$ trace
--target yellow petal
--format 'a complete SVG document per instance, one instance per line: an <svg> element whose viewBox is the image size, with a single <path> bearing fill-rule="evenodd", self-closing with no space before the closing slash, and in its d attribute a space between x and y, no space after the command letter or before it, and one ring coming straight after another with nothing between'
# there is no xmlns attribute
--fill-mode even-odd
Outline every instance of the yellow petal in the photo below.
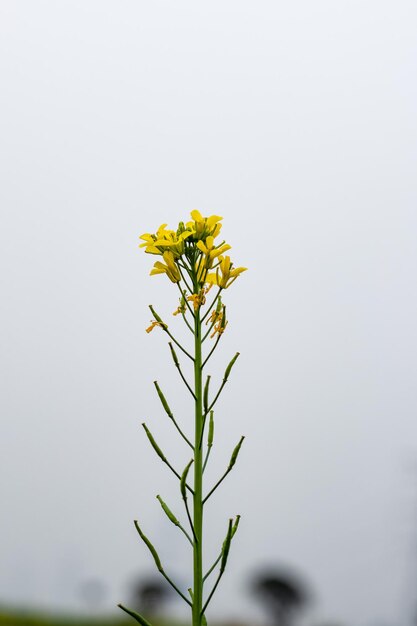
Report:
<svg viewBox="0 0 417 626"><path fill-rule="evenodd" d="M200 240L199 240L196 245L197 245L197 248L205 254L209 253L208 252L208 250L205 244Z"/></svg>
<svg viewBox="0 0 417 626"><path fill-rule="evenodd" d="M207 283L216 285L217 283L217 278L216 273L212 273L207 275L205 280Z"/></svg>
<svg viewBox="0 0 417 626"><path fill-rule="evenodd" d="M224 218L222 217L214 215L211 216L207 218L207 225L209 226L213 226L218 222Z"/></svg>
<svg viewBox="0 0 417 626"><path fill-rule="evenodd" d="M191 212L191 216L194 221L199 222L203 221L204 218L203 218L201 214L198 210L194 210Z"/></svg>

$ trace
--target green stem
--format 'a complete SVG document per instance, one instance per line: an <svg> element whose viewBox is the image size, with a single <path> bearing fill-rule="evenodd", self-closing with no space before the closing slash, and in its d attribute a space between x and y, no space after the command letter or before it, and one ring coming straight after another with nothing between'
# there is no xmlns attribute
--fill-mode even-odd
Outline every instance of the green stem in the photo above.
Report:
<svg viewBox="0 0 417 626"><path fill-rule="evenodd" d="M194 536L193 552L194 578L192 610L192 626L201 626L202 622L203 592L202 536L203 532L203 491L202 487L203 461L203 452L200 443L203 426L203 399L202 376L202 327L200 317L200 311L198 310L195 315L194 323L195 347L194 361L195 425L194 468L193 520Z"/></svg>

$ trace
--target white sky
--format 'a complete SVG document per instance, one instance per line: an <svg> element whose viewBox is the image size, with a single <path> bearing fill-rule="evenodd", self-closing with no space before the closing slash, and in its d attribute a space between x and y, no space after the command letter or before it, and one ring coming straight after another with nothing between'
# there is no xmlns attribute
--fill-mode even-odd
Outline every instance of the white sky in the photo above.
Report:
<svg viewBox="0 0 417 626"><path fill-rule="evenodd" d="M230 324L212 371L218 377L236 349L242 353L218 409L213 475L220 473L241 433L247 437L239 462L207 514L208 548L214 555L231 514L243 514L228 570L210 615L249 617L254 614L245 586L253 570L263 564L288 565L309 581L316 598L309 620L337 619L354 626L405 623L412 609L417 563L416 321L417 9L412 0L297 0L290 2L219 0L208 2L74 0L0 1L1 230L0 234L2 369L0 460L1 514L0 602L78 608L77 585L91 576L107 584L109 608L125 598L127 583L136 572L152 573L152 562L132 527L137 516L161 550L166 565L181 578L187 574L186 546L164 519L154 495L160 492L173 506L175 483L149 449L139 424L145 419L180 467L188 454L164 418L151 383L157 377L178 412L189 408L177 391L177 380L162 333L145 334L151 301L167 316L176 307L176 291L167 280L147 277L153 259L137 251L137 236L166 222L173 226L194 208L224 216L224 232L237 263L251 268L226 295Z"/></svg>

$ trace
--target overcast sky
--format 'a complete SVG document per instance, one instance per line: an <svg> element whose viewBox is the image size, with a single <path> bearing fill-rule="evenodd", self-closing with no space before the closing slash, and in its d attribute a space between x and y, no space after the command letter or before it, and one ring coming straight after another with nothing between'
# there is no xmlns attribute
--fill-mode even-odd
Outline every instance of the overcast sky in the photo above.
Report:
<svg viewBox="0 0 417 626"><path fill-rule="evenodd" d="M164 277L148 277L153 259L137 249L137 236L166 222L174 226L194 209L224 216L224 233L237 264L249 267L225 296L230 322L211 372L216 379L237 349L242 353L217 411L217 444L210 481L221 472L239 435L247 435L239 462L207 512L208 555L215 555L230 515L243 515L227 572L210 615L255 617L246 586L254 568L274 564L291 568L309 583L315 598L308 623L337 619L348 625L406 624L417 598L417 520L416 327L417 9L414 0L176 1L88 0L0 0L1 311L1 430L0 445L1 529L0 602L77 609L81 582L95 577L108 587L105 608L126 599L126 585L136 573L153 573L153 565L131 522L137 517L160 549L166 566L186 584L190 565L186 546L164 518L154 494L161 493L176 509L176 483L149 448L139 423L145 420L178 466L185 465L189 454L165 420L151 382L157 378L187 425L192 409L179 386L162 331L145 334L151 301L167 317L177 305L176 290Z"/></svg>

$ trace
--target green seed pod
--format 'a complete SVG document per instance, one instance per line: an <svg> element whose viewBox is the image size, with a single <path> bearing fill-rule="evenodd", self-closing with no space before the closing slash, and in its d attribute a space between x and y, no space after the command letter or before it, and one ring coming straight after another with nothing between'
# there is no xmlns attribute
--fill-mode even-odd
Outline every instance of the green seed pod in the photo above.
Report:
<svg viewBox="0 0 417 626"><path fill-rule="evenodd" d="M159 398L160 399L165 411L170 418L173 419L173 414L159 386L157 381L153 381L158 394Z"/></svg>
<svg viewBox="0 0 417 626"><path fill-rule="evenodd" d="M185 468L181 477L180 484L180 488L183 499L185 500L187 499L186 482L189 470L194 460L192 459Z"/></svg>
<svg viewBox="0 0 417 626"><path fill-rule="evenodd" d="M214 426L213 409L210 413L209 425L208 434L208 447L211 448L213 444L214 434Z"/></svg>
<svg viewBox="0 0 417 626"><path fill-rule="evenodd" d="M163 572L163 568L160 560L155 548L154 547L150 541L144 534L141 529L137 521L135 519L134 523L137 530L140 536L144 542L147 546L153 557L157 568L160 572Z"/></svg>
<svg viewBox="0 0 417 626"><path fill-rule="evenodd" d="M239 515L237 515L233 526L232 533L232 538L233 538L238 528L241 516Z"/></svg>
<svg viewBox="0 0 417 626"><path fill-rule="evenodd" d="M125 607L121 604L118 604L118 607L135 619L142 626L151 626L151 625L144 617L132 610Z"/></svg>
<svg viewBox="0 0 417 626"><path fill-rule="evenodd" d="M225 328L227 323L226 318L226 307L227 306L223 305L221 322L220 323L220 327L223 331Z"/></svg>
<svg viewBox="0 0 417 626"><path fill-rule="evenodd" d="M220 568L220 573L224 572L226 565L230 548L232 538L233 528L233 520L230 518L227 535L222 547L222 556Z"/></svg>
<svg viewBox="0 0 417 626"><path fill-rule="evenodd" d="M170 520L175 526L179 526L181 524L166 504L158 494L157 498L160 503L162 508Z"/></svg>
<svg viewBox="0 0 417 626"><path fill-rule="evenodd" d="M211 376L209 375L208 374L204 389L203 400L204 408L204 412L207 414L209 402L208 404L208 398L209 388Z"/></svg>
<svg viewBox="0 0 417 626"><path fill-rule="evenodd" d="M242 445L243 441L246 437L242 436L239 442L236 446L232 453L232 455L229 464L228 469L231 470L234 465L235 464Z"/></svg>
<svg viewBox="0 0 417 626"><path fill-rule="evenodd" d="M178 368L180 367L178 358L176 353L171 342L169 342L169 345L171 353L174 363Z"/></svg>
<svg viewBox="0 0 417 626"><path fill-rule="evenodd" d="M152 305L149 305L149 307L153 316L154 316L155 320L161 324L164 330L168 328L168 324L164 323L160 316L156 313Z"/></svg>
<svg viewBox="0 0 417 626"><path fill-rule="evenodd" d="M241 353L237 352L230 362L225 371L224 378L224 382L226 382L227 381L233 366L240 354Z"/></svg>
<svg viewBox="0 0 417 626"><path fill-rule="evenodd" d="M167 461L165 456L162 451L157 444L155 440L147 427L145 423L142 424L142 425L153 448L162 461L165 462Z"/></svg>

